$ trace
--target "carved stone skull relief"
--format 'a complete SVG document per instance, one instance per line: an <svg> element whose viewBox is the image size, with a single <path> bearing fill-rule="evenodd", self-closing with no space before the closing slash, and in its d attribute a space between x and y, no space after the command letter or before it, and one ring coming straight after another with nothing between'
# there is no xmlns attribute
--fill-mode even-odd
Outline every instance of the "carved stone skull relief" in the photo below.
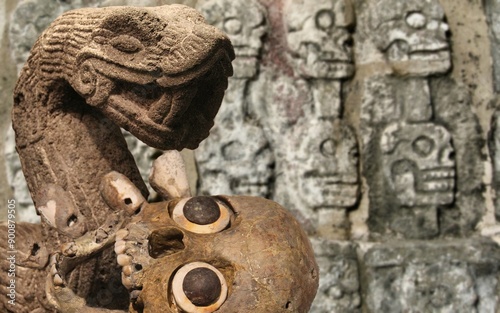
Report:
<svg viewBox="0 0 500 313"><path fill-rule="evenodd" d="M237 0L209 0L207 1L200 1L199 9L205 17L208 23L219 28L227 34L233 45L236 57L232 64L235 78L250 78L255 76L258 68L258 59L262 45L261 38L267 30L264 9L257 1Z"/></svg>
<svg viewBox="0 0 500 313"><path fill-rule="evenodd" d="M423 1L417 0L402 1L396 0L382 0L373 4L370 10L369 32L376 47L382 52L389 63L395 70L412 75L423 76L446 72L451 66L450 52L447 34L449 27L445 20L444 12L438 1L434 0Z"/></svg>
<svg viewBox="0 0 500 313"><path fill-rule="evenodd" d="M352 52L352 37L350 31L354 26L354 12L348 1L341 0L302 1L290 0L285 2L285 13L289 51L291 60L299 74L304 77L337 79L351 76L354 71Z"/></svg>
<svg viewBox="0 0 500 313"><path fill-rule="evenodd" d="M269 182L273 173L270 167L273 163L274 159L268 143L261 129L250 125L243 125L234 121L233 122L238 128L232 131L226 128L223 122L210 132L210 137L202 143L196 153L200 174L200 194L235 194L242 195L246 194L265 197L269 195Z"/></svg>
<svg viewBox="0 0 500 313"><path fill-rule="evenodd" d="M309 209L314 210L321 208L348 208L356 204L359 194L359 177L358 173L359 155L357 141L352 129L340 120L330 121L317 120L309 127L302 128L302 133L296 137L298 149L293 152L293 168L298 180L298 190L303 201Z"/></svg>
<svg viewBox="0 0 500 313"><path fill-rule="evenodd" d="M431 123L413 124L395 123L388 126L383 132L381 138L381 145L384 176L402 206L434 206L451 204L454 200L455 170L454 149L451 142L451 135L444 127Z"/></svg>

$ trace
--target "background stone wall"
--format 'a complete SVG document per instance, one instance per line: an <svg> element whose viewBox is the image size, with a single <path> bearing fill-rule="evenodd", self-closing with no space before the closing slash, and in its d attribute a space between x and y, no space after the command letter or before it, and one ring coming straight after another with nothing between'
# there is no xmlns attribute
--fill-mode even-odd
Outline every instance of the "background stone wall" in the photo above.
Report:
<svg viewBox="0 0 500 313"><path fill-rule="evenodd" d="M64 11L85 6L186 4L202 10L208 21L227 32L235 47L234 75L210 136L195 152L185 151L193 189L202 194L248 194L272 198L293 212L310 235L321 271L320 288L311 312L499 312L500 282L500 197L495 196L500 189L500 105L500 0L300 0L199 0L187 1L79 0L10 0L0 3L0 31L2 67L0 86L0 165L0 202L14 197L19 203L18 219L36 221L13 148L12 134L9 130L11 95L16 76L38 34L56 17ZM126 138L146 178L152 160L162 152L152 150L132 138Z"/></svg>

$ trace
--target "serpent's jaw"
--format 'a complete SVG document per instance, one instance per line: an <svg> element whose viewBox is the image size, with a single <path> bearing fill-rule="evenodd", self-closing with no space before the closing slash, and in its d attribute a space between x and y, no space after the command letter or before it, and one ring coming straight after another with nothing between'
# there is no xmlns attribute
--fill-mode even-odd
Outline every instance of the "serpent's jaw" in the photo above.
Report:
<svg viewBox="0 0 500 313"><path fill-rule="evenodd" d="M227 86L227 78L232 75L231 62L234 58L234 52L229 40L221 31L210 25L205 24L203 17L195 10L186 6L173 5L161 7L156 10L141 8L119 8L120 14L105 19L92 32L88 42L79 52L76 58L77 66L77 73L68 79L73 88L86 99L88 104L96 107L119 126L126 129L150 146L161 149L169 149L196 148L201 140L207 137Z"/></svg>
<svg viewBox="0 0 500 313"><path fill-rule="evenodd" d="M144 75L144 82L130 82L118 79L113 79L114 87L107 100L100 108L103 113L114 121L121 127L125 128L145 143L156 148L165 150L169 149L196 148L201 141L207 137L211 128L214 124L213 120L220 106L231 70L230 59L225 53L219 53L218 58L205 73L201 73L200 77L178 85L171 86L167 83L172 83L174 79L163 77L157 78L152 75Z"/></svg>

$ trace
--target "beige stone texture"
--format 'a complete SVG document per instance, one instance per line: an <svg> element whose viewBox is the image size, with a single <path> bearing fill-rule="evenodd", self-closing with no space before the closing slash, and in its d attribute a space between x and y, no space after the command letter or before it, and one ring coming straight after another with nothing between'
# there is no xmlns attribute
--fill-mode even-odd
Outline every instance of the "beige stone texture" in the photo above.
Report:
<svg viewBox="0 0 500 313"><path fill-rule="evenodd" d="M8 23L10 15L14 9L17 1L13 0L7 0L0 3L0 66L1 70L0 77L0 165L0 216L0 220L6 220L6 207L8 199L12 199L13 195L8 182L6 174L4 153L5 135L10 123L10 112L12 105L12 93L16 78L16 71L14 62L12 62L9 48L8 27Z"/></svg>

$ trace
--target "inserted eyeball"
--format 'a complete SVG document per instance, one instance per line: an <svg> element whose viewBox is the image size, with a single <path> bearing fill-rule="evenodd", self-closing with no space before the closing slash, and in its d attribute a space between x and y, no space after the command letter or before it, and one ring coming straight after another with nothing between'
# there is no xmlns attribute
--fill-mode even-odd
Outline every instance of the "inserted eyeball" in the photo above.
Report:
<svg viewBox="0 0 500 313"><path fill-rule="evenodd" d="M216 233L221 231L228 227L230 223L232 214L229 208L213 197L203 196L197 196L199 197L186 198L178 202L173 211L172 216L173 220L180 226L189 231L196 233L205 234Z"/></svg>
<svg viewBox="0 0 500 313"><path fill-rule="evenodd" d="M178 307L185 312L190 313L208 313L216 311L226 300L228 290L226 280L220 271L211 265L203 262L192 262L181 267L175 275L172 281L172 291L175 302Z"/></svg>

